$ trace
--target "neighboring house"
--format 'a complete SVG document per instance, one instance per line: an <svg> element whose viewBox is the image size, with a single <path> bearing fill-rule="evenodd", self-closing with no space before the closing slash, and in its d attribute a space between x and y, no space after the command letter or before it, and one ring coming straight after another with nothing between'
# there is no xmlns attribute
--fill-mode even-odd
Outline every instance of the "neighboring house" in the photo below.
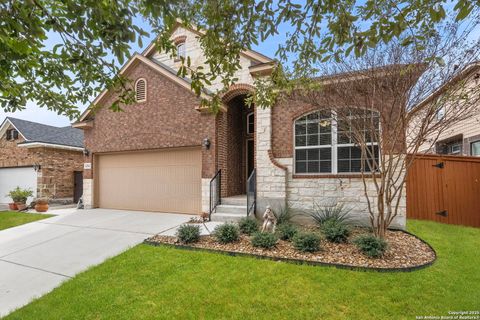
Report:
<svg viewBox="0 0 480 320"><path fill-rule="evenodd" d="M247 205L245 198L248 180L255 168L256 181L250 179L250 188L256 188L257 213L263 212L268 204L277 207L288 203L304 209L312 208L314 202L327 205L345 202L359 222L368 223L367 205L359 172L359 150L349 141L335 143L337 132L332 126L322 126L324 114L311 106L297 101L282 101L272 108L246 107L245 97L254 90L254 79L270 74L274 66L272 59L249 49L241 53L240 63L242 68L237 75L238 81L223 97L223 109L216 115L200 108L200 99L191 92L189 80L178 77L176 71L180 64L179 59L172 59L166 54L158 52L152 43L142 54L136 54L121 68L121 74L131 79L135 87L137 102L124 108L124 112L114 112L107 107L116 99L114 92L104 91L92 104L101 107L87 110L73 126L84 130L87 157L84 175L84 188L83 199L86 207L93 207L197 214L201 212L208 212L215 201L215 181L221 169L221 204L212 215L213 219L233 217L236 211L246 216ZM178 24L171 35L181 54L190 56L193 67L201 65L204 61L196 30L187 29ZM400 214L394 225L405 227L405 202L402 198ZM208 93L222 85L218 82L205 89L201 96L208 98ZM391 99L379 91L377 99ZM359 107L367 107L359 102Z"/></svg>
<svg viewBox="0 0 480 320"><path fill-rule="evenodd" d="M437 134L433 134L425 139L427 140L419 149L419 153L431 153L455 155L466 156L480 156L480 102L479 107L475 114L469 115L467 119L459 121L442 131L437 138ZM467 67L448 83L444 86L454 86L461 83L462 88L480 87L480 63L474 63ZM436 121L442 121L448 116L448 112L445 112L445 107L437 111L437 117ZM425 100L422 105L442 95L442 90L439 89ZM474 99L475 103L478 103L478 99ZM474 90L477 94L479 90Z"/></svg>
<svg viewBox="0 0 480 320"><path fill-rule="evenodd" d="M8 203L12 201L7 195L9 191L18 186L22 188L31 189L35 196L29 199L44 197L52 199L60 199L65 203L76 201L81 197L83 187L82 182L82 175L84 159L83 152L83 131L70 126L66 127L56 127L9 117L6 117L0 127L0 203Z"/></svg>

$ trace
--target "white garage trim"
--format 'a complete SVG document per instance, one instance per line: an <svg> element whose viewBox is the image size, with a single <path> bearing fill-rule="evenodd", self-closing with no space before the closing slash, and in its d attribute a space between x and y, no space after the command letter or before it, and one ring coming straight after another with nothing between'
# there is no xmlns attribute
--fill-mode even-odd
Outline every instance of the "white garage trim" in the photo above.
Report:
<svg viewBox="0 0 480 320"><path fill-rule="evenodd" d="M95 178L95 202L97 207L116 209L199 214L201 210L201 174L202 168L201 147L193 148L174 148L150 151L138 151L125 153L97 154L94 164Z"/></svg>
<svg viewBox="0 0 480 320"><path fill-rule="evenodd" d="M63 149L67 150L83 152L84 148L82 147L76 147L64 145L50 143L34 142L23 142L25 143L21 143L17 144L18 147L27 148L34 148L43 147L50 148Z"/></svg>

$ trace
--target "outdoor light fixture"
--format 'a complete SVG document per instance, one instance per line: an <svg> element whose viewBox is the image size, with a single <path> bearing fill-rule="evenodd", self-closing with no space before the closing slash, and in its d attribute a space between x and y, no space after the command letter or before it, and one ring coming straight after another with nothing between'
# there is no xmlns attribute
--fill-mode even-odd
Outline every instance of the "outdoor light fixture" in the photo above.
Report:
<svg viewBox="0 0 480 320"><path fill-rule="evenodd" d="M210 148L210 144L211 144L209 139L208 138L204 138L202 143L203 147L208 150Z"/></svg>
<svg viewBox="0 0 480 320"><path fill-rule="evenodd" d="M34 171L38 172L41 168L40 164L34 164L33 167Z"/></svg>
<svg viewBox="0 0 480 320"><path fill-rule="evenodd" d="M89 154L89 150L85 148L84 150L83 148L83 152L84 156L88 156Z"/></svg>

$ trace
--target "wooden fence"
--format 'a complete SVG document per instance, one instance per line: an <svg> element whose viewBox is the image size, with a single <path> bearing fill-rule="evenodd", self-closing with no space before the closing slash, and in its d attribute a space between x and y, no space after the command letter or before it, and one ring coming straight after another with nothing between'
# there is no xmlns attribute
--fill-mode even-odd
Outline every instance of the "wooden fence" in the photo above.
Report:
<svg viewBox="0 0 480 320"><path fill-rule="evenodd" d="M430 220L445 223L480 227L480 157L473 157L434 155L417 155L407 175L407 218Z"/></svg>

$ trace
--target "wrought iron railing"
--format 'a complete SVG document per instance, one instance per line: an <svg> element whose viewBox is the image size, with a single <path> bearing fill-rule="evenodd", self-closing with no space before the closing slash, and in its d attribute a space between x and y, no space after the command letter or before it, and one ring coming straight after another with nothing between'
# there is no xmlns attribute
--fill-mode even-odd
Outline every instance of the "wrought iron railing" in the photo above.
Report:
<svg viewBox="0 0 480 320"><path fill-rule="evenodd" d="M250 175L247 180L247 217L253 212L254 216L255 215L256 209L256 169L253 169L252 173Z"/></svg>
<svg viewBox="0 0 480 320"><path fill-rule="evenodd" d="M218 171L215 175L210 181L210 206L209 217L209 221L211 220L211 216L213 212L220 203L221 205L221 170L218 170Z"/></svg>

